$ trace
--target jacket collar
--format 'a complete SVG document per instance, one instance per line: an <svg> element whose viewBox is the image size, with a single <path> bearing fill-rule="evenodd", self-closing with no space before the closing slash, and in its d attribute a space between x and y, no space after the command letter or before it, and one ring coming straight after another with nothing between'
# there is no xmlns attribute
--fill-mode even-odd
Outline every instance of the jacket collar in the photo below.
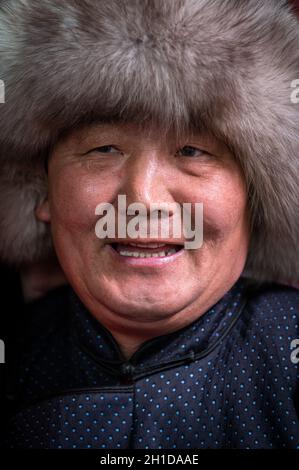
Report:
<svg viewBox="0 0 299 470"><path fill-rule="evenodd" d="M72 289L69 293L69 308L72 333L80 348L93 357L94 360L109 370L116 373L119 369L134 368L134 371L141 373L149 369L161 368L161 366L183 362L192 361L212 348L221 341L237 318L244 303L248 285L246 278L240 277L228 292L212 307L197 319L183 328L171 333L153 338L143 343L130 359L126 360L112 334L97 320L93 317Z"/></svg>

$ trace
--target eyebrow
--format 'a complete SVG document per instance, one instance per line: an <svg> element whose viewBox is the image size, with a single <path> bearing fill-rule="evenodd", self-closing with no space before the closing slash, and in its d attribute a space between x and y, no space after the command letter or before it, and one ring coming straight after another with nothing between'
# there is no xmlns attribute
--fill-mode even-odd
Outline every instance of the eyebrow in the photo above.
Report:
<svg viewBox="0 0 299 470"><path fill-rule="evenodd" d="M111 119L83 119L74 126L63 131L58 139L58 141L74 138L75 145L81 145L84 143L88 144L88 140L96 140L96 132L100 133L102 138L106 138L111 139L112 137L116 139L128 135L126 126L131 124L136 126L137 131L135 135L137 135L138 130L143 133L146 132L148 136L155 128L159 131L158 127L152 124L147 126L146 122L142 123L136 123L132 121L115 118ZM202 145L206 146L213 146L215 153L222 154L228 151L231 152L226 143L201 126L191 125L189 129L185 131L182 135L176 137L175 133L170 130L168 132L168 138L166 132L161 131L165 139L174 139L173 145L178 146L182 144L184 140L197 139L203 139ZM200 146L200 142L196 145Z"/></svg>

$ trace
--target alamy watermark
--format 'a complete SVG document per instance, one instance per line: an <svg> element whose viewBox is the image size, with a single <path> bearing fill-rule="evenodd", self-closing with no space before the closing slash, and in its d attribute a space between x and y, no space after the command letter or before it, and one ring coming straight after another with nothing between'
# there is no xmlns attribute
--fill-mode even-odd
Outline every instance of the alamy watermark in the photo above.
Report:
<svg viewBox="0 0 299 470"><path fill-rule="evenodd" d="M5 85L3 80L0 80L0 104L3 103L1 104L5 103Z"/></svg>
<svg viewBox="0 0 299 470"><path fill-rule="evenodd" d="M95 210L95 214L101 216L97 222L95 228L96 236L101 239L110 238L126 239L125 238L135 239L139 238L156 239L160 237L164 239L184 239L184 248L191 249L201 248L203 241L203 203L150 203L149 215L146 206L142 203L136 202L126 205L126 195L118 195L118 200L117 215L113 204L107 203L102 203L98 204ZM128 221L128 216L134 216Z"/></svg>
<svg viewBox="0 0 299 470"><path fill-rule="evenodd" d="M299 102L299 79L296 79L291 82L291 88L295 88L294 89L291 93L291 102L295 104L298 104Z"/></svg>
<svg viewBox="0 0 299 470"><path fill-rule="evenodd" d="M290 347L292 351L290 357L292 363L294 364L298 364L299 362L299 339L295 339L291 341Z"/></svg>
<svg viewBox="0 0 299 470"><path fill-rule="evenodd" d="M5 345L4 341L0 339L0 364L4 364L5 362Z"/></svg>

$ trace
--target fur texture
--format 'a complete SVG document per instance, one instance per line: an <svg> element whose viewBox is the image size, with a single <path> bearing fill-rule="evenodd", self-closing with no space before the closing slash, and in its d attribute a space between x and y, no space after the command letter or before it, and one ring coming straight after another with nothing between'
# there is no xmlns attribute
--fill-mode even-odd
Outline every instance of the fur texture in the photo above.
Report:
<svg viewBox="0 0 299 470"><path fill-rule="evenodd" d="M0 105L0 157L2 163L0 213L0 256L7 261L20 263L41 258L51 249L49 228L35 221L34 208L47 192L44 164L46 154L62 132L81 124L95 120L129 120L148 125L155 122L165 133L170 129L179 135L191 128L208 129L227 143L242 166L247 183L253 237L245 271L257 279L299 281L298 243L299 239L299 105L291 102L291 82L299 77L299 23L285 1L271 0L113 0L3 0L0 7L0 78L5 81L6 103Z"/></svg>

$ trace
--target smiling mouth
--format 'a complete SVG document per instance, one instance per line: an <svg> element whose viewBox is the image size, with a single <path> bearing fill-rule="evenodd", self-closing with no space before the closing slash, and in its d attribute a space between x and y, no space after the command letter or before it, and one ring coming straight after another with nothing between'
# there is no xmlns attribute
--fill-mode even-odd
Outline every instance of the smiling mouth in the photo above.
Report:
<svg viewBox="0 0 299 470"><path fill-rule="evenodd" d="M144 243L140 244L136 243L111 243L111 247L120 255L125 257L144 258L161 258L170 257L183 249L183 245L178 245L162 243L150 243L146 244Z"/></svg>

